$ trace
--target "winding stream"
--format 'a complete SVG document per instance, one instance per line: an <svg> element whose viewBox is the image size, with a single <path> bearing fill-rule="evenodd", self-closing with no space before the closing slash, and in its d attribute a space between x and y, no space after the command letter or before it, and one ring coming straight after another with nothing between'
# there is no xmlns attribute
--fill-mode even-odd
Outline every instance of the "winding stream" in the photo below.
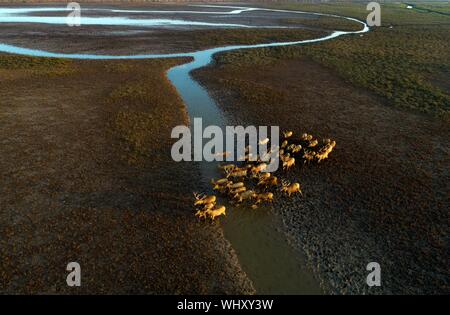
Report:
<svg viewBox="0 0 450 315"><path fill-rule="evenodd" d="M288 244L282 230L281 220L266 208L261 208L256 211L241 209L234 211L222 221L225 235L235 249L242 267L252 281L259 294L304 294L321 293L320 285L306 265L306 259L296 250ZM369 32L368 26L363 22L353 18L321 13L231 6L201 6L203 7L228 8L232 11L212 12L216 14L231 14L236 15L251 11L263 11L305 14L343 18L361 24L363 29L356 31L335 31L325 36L316 39L249 45L233 45L185 53L126 55L73 54L52 52L26 48L0 43L0 52L39 57L106 60L164 58L190 57L194 59L189 63L177 66L168 71L167 76L182 97L192 121L194 117L202 117L204 126L211 125L226 126L226 119L217 105L204 88L191 77L191 71L207 66L211 63L214 54L235 50L274 47L314 43L333 39L345 35ZM243 24L189 22L184 20L164 19L141 19L137 20L119 17L109 18L88 17L80 22L95 25L159 26L164 25L196 25L200 23L206 27L251 27ZM66 11L66 8L45 8L0 8L0 23L38 23L65 24L65 19L60 17L29 16L25 14L37 12ZM216 163L201 162L200 166L203 180L208 184L211 177L218 177ZM139 10L140 13L187 13L200 14L211 13L211 11L161 11ZM133 10L122 10L100 9L113 12L133 12Z"/></svg>

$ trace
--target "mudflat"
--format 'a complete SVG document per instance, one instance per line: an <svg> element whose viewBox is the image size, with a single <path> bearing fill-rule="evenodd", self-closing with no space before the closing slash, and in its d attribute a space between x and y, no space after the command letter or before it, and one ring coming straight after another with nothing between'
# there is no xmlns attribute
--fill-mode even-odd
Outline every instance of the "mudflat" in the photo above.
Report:
<svg viewBox="0 0 450 315"><path fill-rule="evenodd" d="M0 138L2 157L0 164L0 261L0 292L5 293L176 293L194 294L221 293L237 294L253 292L252 284L241 269L230 245L224 238L219 225L200 224L192 214L192 189L200 189L195 179L199 176L195 165L174 163L170 156L170 132L173 126L189 123L185 108L165 76L168 68L185 60L107 62L43 59L0 55ZM72 261L80 263L82 271L82 287L71 288L66 285L66 265Z"/></svg>

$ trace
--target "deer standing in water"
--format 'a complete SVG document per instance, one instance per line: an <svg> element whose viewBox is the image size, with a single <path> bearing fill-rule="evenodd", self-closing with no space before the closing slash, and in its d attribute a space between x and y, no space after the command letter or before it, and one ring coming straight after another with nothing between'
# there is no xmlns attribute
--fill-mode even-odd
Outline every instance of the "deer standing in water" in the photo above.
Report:
<svg viewBox="0 0 450 315"><path fill-rule="evenodd" d="M204 212L207 217L208 215L210 219L211 218L212 221L214 221L216 217L223 215L224 217L226 214L226 207L221 205L218 206L212 209L209 209Z"/></svg>

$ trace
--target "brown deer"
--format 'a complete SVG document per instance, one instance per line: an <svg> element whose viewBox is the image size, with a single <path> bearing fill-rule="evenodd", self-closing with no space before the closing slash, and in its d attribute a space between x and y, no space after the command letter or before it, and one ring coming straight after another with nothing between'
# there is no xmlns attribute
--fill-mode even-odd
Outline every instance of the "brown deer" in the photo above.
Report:
<svg viewBox="0 0 450 315"><path fill-rule="evenodd" d="M288 194L289 198L291 195L292 194L297 192L299 193L303 196L301 189L301 187L299 183L295 183L291 184L290 182L283 180L282 181L282 186L281 191Z"/></svg>
<svg viewBox="0 0 450 315"><path fill-rule="evenodd" d="M244 201L245 200L249 200L254 198L255 196L255 192L253 190L250 190L237 194L233 197L236 201L236 202L240 203Z"/></svg>
<svg viewBox="0 0 450 315"><path fill-rule="evenodd" d="M194 196L196 200L195 200L194 204L195 206L208 204L217 202L216 201L216 196L214 195L207 196L203 194L199 194L194 192Z"/></svg>
<svg viewBox="0 0 450 315"><path fill-rule="evenodd" d="M283 161L283 168L284 170L288 170L295 165L295 158L291 157L293 158L290 158L285 161Z"/></svg>
<svg viewBox="0 0 450 315"><path fill-rule="evenodd" d="M257 200L256 204L259 204L261 202L273 202L273 200L274 194L271 192L268 192L264 193L260 193L256 194L256 198Z"/></svg>
<svg viewBox="0 0 450 315"><path fill-rule="evenodd" d="M261 163L251 168L250 172L252 173L255 178L257 175L258 174L265 170L267 168L267 164L265 163Z"/></svg>
<svg viewBox="0 0 450 315"><path fill-rule="evenodd" d="M225 171L227 179L228 178L230 177L235 178L239 178L246 177L247 175L247 169L236 169L232 171Z"/></svg>
<svg viewBox="0 0 450 315"><path fill-rule="evenodd" d="M283 131L283 136L285 139L289 138L293 135L293 131L285 131L284 133Z"/></svg>

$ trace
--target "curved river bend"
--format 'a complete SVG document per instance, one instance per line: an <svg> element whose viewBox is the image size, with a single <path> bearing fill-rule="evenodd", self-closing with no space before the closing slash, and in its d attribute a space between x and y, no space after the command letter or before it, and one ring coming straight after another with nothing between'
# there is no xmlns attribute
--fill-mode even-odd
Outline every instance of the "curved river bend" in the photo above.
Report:
<svg viewBox="0 0 450 315"><path fill-rule="evenodd" d="M237 211L223 221L224 234L235 249L242 267L252 281L258 294L302 294L321 293L320 285L306 265L306 260L300 253L288 244L282 231L282 224L279 218L271 213L270 209L261 208L256 211ZM363 22L353 18L321 13L244 7L218 6L202 6L205 7L228 8L232 11L211 12L215 14L240 14L250 11L264 11L307 14L342 18L362 24L362 29L358 31L335 31L323 37L306 40L249 45L233 45L192 52L167 54L117 55L75 54L59 53L21 47L0 43L0 52L30 56L78 59L107 60L164 58L191 57L191 62L171 68L166 75L176 88L185 103L191 119L199 117L203 119L203 126L216 125L222 127L226 126L226 120L215 102L204 88L191 77L190 72L211 64L214 54L235 50L285 46L315 43L333 39L345 35L369 32L368 26ZM23 15L34 12L66 11L66 8L26 8L0 9L0 23L34 23L65 24L66 20L62 17L39 17ZM198 22L164 19L142 19L138 20L116 17L109 19L91 17L81 22L93 25L157 26L162 25L198 25ZM209 178L218 177L216 163L201 162L200 166L203 181L209 184ZM114 12L165 13L179 13L204 14L209 11L159 11L141 10L137 11L125 10L99 9ZM204 27L251 27L239 24L203 23Z"/></svg>

